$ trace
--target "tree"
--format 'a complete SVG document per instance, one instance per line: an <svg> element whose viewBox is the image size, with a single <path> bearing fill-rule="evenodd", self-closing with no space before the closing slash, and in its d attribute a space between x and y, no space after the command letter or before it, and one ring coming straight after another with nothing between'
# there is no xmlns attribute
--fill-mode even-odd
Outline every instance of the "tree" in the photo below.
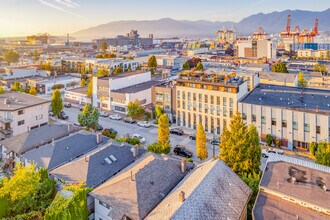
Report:
<svg viewBox="0 0 330 220"><path fill-rule="evenodd" d="M92 104L88 103L86 103L86 104L81 113L81 114L78 115L78 121L80 125L85 127L88 129L92 129L96 130L98 128L99 112Z"/></svg>
<svg viewBox="0 0 330 220"><path fill-rule="evenodd" d="M169 126L169 120L166 114L162 114L159 119L158 122L158 143L160 144L163 153L169 153L170 151L170 142L169 138L170 134Z"/></svg>
<svg viewBox="0 0 330 220"><path fill-rule="evenodd" d="M276 63L278 64L273 65L272 70L272 72L283 73L288 73L288 71L285 63L281 62Z"/></svg>
<svg viewBox="0 0 330 220"><path fill-rule="evenodd" d="M55 116L59 117L58 116L63 109L64 108L61 95L60 91L57 89L55 89L52 94L51 105L52 112Z"/></svg>
<svg viewBox="0 0 330 220"><path fill-rule="evenodd" d="M190 66L188 61L187 60L183 63L182 70L190 70Z"/></svg>
<svg viewBox="0 0 330 220"><path fill-rule="evenodd" d="M145 111L143 107L141 106L139 101L137 100L133 101L135 102L129 102L127 106L128 116L134 118L139 118L143 117L143 116L145 113Z"/></svg>
<svg viewBox="0 0 330 220"><path fill-rule="evenodd" d="M4 88L1 86L0 87L0 94L4 94L5 92Z"/></svg>
<svg viewBox="0 0 330 220"><path fill-rule="evenodd" d="M261 150L259 142L259 136L255 126L251 125L247 127L238 111L231 120L229 127L225 127L221 135L221 142L219 146L221 150L220 154L220 158L236 173L241 176L243 173L255 175L260 173L260 166Z"/></svg>
<svg viewBox="0 0 330 220"><path fill-rule="evenodd" d="M155 108L155 116L157 120L158 120L163 113L163 110L158 104Z"/></svg>
<svg viewBox="0 0 330 220"><path fill-rule="evenodd" d="M48 178L48 173L46 169L42 168L36 170L34 164L27 166L17 163L17 167L14 171L14 175L10 178L5 178L0 189L0 218L8 217L15 217L15 219L36 219L37 215L42 215L45 211L52 201L55 190L55 181Z"/></svg>
<svg viewBox="0 0 330 220"><path fill-rule="evenodd" d="M150 68L150 72L153 76L155 73L155 72L153 68L151 70Z"/></svg>
<svg viewBox="0 0 330 220"><path fill-rule="evenodd" d="M196 70L199 71L203 71L204 69L202 62L198 62L197 67L196 65Z"/></svg>
<svg viewBox="0 0 330 220"><path fill-rule="evenodd" d="M33 57L34 57L34 61L38 61L40 56L37 50L34 50Z"/></svg>
<svg viewBox="0 0 330 220"><path fill-rule="evenodd" d="M121 66L117 66L113 72L113 74L116 74L124 72L123 71L122 67Z"/></svg>
<svg viewBox="0 0 330 220"><path fill-rule="evenodd" d="M108 46L107 45L107 44L104 40L101 44L101 49L102 51L106 51Z"/></svg>
<svg viewBox="0 0 330 220"><path fill-rule="evenodd" d="M21 89L21 84L19 82L15 81L14 82L12 87L12 91L20 91Z"/></svg>
<svg viewBox="0 0 330 220"><path fill-rule="evenodd" d="M18 62L19 58L20 58L19 54L11 49L10 50L6 52L3 56L4 61L8 62L9 63L13 63Z"/></svg>
<svg viewBox="0 0 330 220"><path fill-rule="evenodd" d="M267 134L266 138L266 142L268 146L271 146L273 142L273 136L272 138L271 134Z"/></svg>
<svg viewBox="0 0 330 220"><path fill-rule="evenodd" d="M275 146L279 148L281 147L281 141L278 137L275 141Z"/></svg>
<svg viewBox="0 0 330 220"><path fill-rule="evenodd" d="M84 219L88 219L89 212L87 205L87 194L91 189L86 187L83 183L79 183L81 184L70 185L63 188L62 192L65 191L68 196L64 196L63 193L59 192L56 195L55 199L47 209L44 218L46 220L69 220Z"/></svg>
<svg viewBox="0 0 330 220"><path fill-rule="evenodd" d="M100 77L105 77L109 75L109 71L103 67L99 69L98 70L97 76Z"/></svg>
<svg viewBox="0 0 330 220"><path fill-rule="evenodd" d="M86 86L86 81L83 77L80 82L80 86L82 87Z"/></svg>
<svg viewBox="0 0 330 220"><path fill-rule="evenodd" d="M58 89L59 90L64 88L65 86L62 84L54 84L56 85L52 86L52 90L54 90Z"/></svg>
<svg viewBox="0 0 330 220"><path fill-rule="evenodd" d="M317 143L315 142L311 142L310 147L309 149L311 154L314 156L316 156L317 148Z"/></svg>
<svg viewBox="0 0 330 220"><path fill-rule="evenodd" d="M305 80L304 73L303 72L299 72L298 75L298 86L303 88L307 87L307 81Z"/></svg>
<svg viewBox="0 0 330 220"><path fill-rule="evenodd" d="M87 91L87 97L91 97L92 96L93 88L93 78L90 78L89 81Z"/></svg>
<svg viewBox="0 0 330 220"><path fill-rule="evenodd" d="M37 95L37 91L35 87L31 87L29 91L29 94L37 96L35 95Z"/></svg>
<svg viewBox="0 0 330 220"><path fill-rule="evenodd" d="M328 142L322 142L317 144L316 159L316 163L319 164L323 165L328 166L330 167L330 143Z"/></svg>
<svg viewBox="0 0 330 220"><path fill-rule="evenodd" d="M207 159L208 155L207 146L206 148L206 143L207 139L206 138L206 134L202 125L203 124L199 124L197 129L196 140L196 153L197 157L201 160L203 160Z"/></svg>
<svg viewBox="0 0 330 220"><path fill-rule="evenodd" d="M188 61L190 68L188 69L195 68L199 62L201 62L201 59L200 58L196 58L194 57L188 60Z"/></svg>
<svg viewBox="0 0 330 220"><path fill-rule="evenodd" d="M327 73L327 67L323 64L318 64L314 65L314 71L319 72L323 75Z"/></svg>
<svg viewBox="0 0 330 220"><path fill-rule="evenodd" d="M248 219L252 219L252 212L255 201L259 191L259 187L260 175L244 174L241 177L242 180L251 188L253 193L247 206Z"/></svg>
<svg viewBox="0 0 330 220"><path fill-rule="evenodd" d="M149 58L148 63L148 67L151 68L157 68L157 66L158 66L156 57L153 55Z"/></svg>

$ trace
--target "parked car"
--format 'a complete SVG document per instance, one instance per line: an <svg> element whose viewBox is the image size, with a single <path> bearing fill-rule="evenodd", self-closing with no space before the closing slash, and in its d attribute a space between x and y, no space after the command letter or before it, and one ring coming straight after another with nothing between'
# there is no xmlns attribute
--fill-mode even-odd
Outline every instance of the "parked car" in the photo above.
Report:
<svg viewBox="0 0 330 220"><path fill-rule="evenodd" d="M179 128L172 128L174 129L170 129L170 133L172 134L176 134L180 136L184 134L183 130Z"/></svg>
<svg viewBox="0 0 330 220"><path fill-rule="evenodd" d="M267 158L268 158L270 154L277 154L282 155L284 154L283 150L270 148L268 149L262 149L262 157Z"/></svg>
<svg viewBox="0 0 330 220"><path fill-rule="evenodd" d="M100 111L100 116L103 117L109 117L109 113L108 112Z"/></svg>
<svg viewBox="0 0 330 220"><path fill-rule="evenodd" d="M196 134L194 133L192 134L190 134L189 137L191 140L196 140Z"/></svg>
<svg viewBox="0 0 330 220"><path fill-rule="evenodd" d="M140 121L136 124L142 127L146 127L146 128L150 127L150 123L147 121Z"/></svg>
<svg viewBox="0 0 330 220"><path fill-rule="evenodd" d="M71 103L64 103L64 107L69 108L73 107L72 106Z"/></svg>
<svg viewBox="0 0 330 220"><path fill-rule="evenodd" d="M64 120L66 120L70 117L63 111L61 111L58 117L58 118Z"/></svg>
<svg viewBox="0 0 330 220"><path fill-rule="evenodd" d="M184 146L182 145L176 145L176 146L173 150L173 152L174 154L188 158L191 158L193 155L192 151L191 151Z"/></svg>
<svg viewBox="0 0 330 220"><path fill-rule="evenodd" d="M135 120L130 117L127 117L123 119L124 121L124 122L132 124L133 123L135 123Z"/></svg>
<svg viewBox="0 0 330 220"><path fill-rule="evenodd" d="M109 118L115 120L120 120L121 118L121 116L117 114L113 114L115 115L110 115Z"/></svg>
<svg viewBox="0 0 330 220"><path fill-rule="evenodd" d="M118 132L114 129L112 128L106 128L105 127L104 132L109 132L109 133L117 135Z"/></svg>
<svg viewBox="0 0 330 220"><path fill-rule="evenodd" d="M216 139L213 139L209 142L213 145L219 145L220 143L220 138L214 138Z"/></svg>
<svg viewBox="0 0 330 220"><path fill-rule="evenodd" d="M138 138L140 141L140 143L145 143L146 139L145 138L138 134L134 134L133 133L132 138Z"/></svg>
<svg viewBox="0 0 330 220"><path fill-rule="evenodd" d="M103 130L103 126L100 124L98 124L98 128L97 129L98 131L102 131Z"/></svg>

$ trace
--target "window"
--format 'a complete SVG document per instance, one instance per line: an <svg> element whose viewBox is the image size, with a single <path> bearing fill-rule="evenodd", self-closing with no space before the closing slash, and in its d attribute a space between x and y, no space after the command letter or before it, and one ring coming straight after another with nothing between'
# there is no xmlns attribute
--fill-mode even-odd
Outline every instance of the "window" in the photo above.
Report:
<svg viewBox="0 0 330 220"><path fill-rule="evenodd" d="M191 93L189 91L188 93L187 97L188 95L188 100L192 99L191 98Z"/></svg>
<svg viewBox="0 0 330 220"><path fill-rule="evenodd" d="M223 116L226 117L227 115L227 108L225 107L223 107Z"/></svg>
<svg viewBox="0 0 330 220"><path fill-rule="evenodd" d="M211 100L211 104L214 104L214 96L212 94L210 98Z"/></svg>
<svg viewBox="0 0 330 220"><path fill-rule="evenodd" d="M254 114L252 114L252 122L256 122L256 115Z"/></svg>
<svg viewBox="0 0 330 220"><path fill-rule="evenodd" d="M304 132L310 132L310 125L306 123L304 123Z"/></svg>
<svg viewBox="0 0 330 220"><path fill-rule="evenodd" d="M199 103L199 111L201 114L202 110L202 105L203 104Z"/></svg>
<svg viewBox="0 0 330 220"><path fill-rule="evenodd" d="M220 110L221 112L220 106L217 106L217 115L220 115Z"/></svg>
<svg viewBox="0 0 330 220"><path fill-rule="evenodd" d="M193 101L196 101L196 93L193 93Z"/></svg>
<svg viewBox="0 0 330 220"><path fill-rule="evenodd" d="M298 122L293 121L293 130L298 130Z"/></svg>
<svg viewBox="0 0 330 220"><path fill-rule="evenodd" d="M163 100L163 94L161 93L156 93L156 100Z"/></svg>
<svg viewBox="0 0 330 220"><path fill-rule="evenodd" d="M185 101L182 101L182 109L185 109L185 105L186 105Z"/></svg>
<svg viewBox="0 0 330 220"><path fill-rule="evenodd" d="M23 120L19 121L18 122L18 126L25 124L25 121Z"/></svg>
<svg viewBox="0 0 330 220"><path fill-rule="evenodd" d="M242 113L242 119L245 120L247 119L247 117L246 113Z"/></svg>
<svg viewBox="0 0 330 220"><path fill-rule="evenodd" d="M287 127L287 120L282 120L282 127L285 128Z"/></svg>
<svg viewBox="0 0 330 220"><path fill-rule="evenodd" d="M208 113L208 105L206 104L204 105L205 113Z"/></svg>
<svg viewBox="0 0 330 220"><path fill-rule="evenodd" d="M229 115L231 119L233 116L233 109L231 107L229 111L230 114Z"/></svg>
<svg viewBox="0 0 330 220"><path fill-rule="evenodd" d="M20 115L24 114L24 110L19 110L18 113L18 115Z"/></svg>
<svg viewBox="0 0 330 220"><path fill-rule="evenodd" d="M271 120L271 124L275 126L276 126L276 118L272 118Z"/></svg>
<svg viewBox="0 0 330 220"><path fill-rule="evenodd" d="M202 94L199 94L199 102L202 102Z"/></svg>
<svg viewBox="0 0 330 220"><path fill-rule="evenodd" d="M191 110L191 103L190 102L186 103L188 104L188 110Z"/></svg>
<svg viewBox="0 0 330 220"><path fill-rule="evenodd" d="M261 122L262 124L266 124L266 117L265 116L261 116Z"/></svg>
<svg viewBox="0 0 330 220"><path fill-rule="evenodd" d="M220 97L218 95L217 100L217 105L220 105Z"/></svg>
<svg viewBox="0 0 330 220"><path fill-rule="evenodd" d="M233 98L230 98L229 101L230 107L233 107Z"/></svg>
<svg viewBox="0 0 330 220"><path fill-rule="evenodd" d="M185 96L185 92L182 92L182 98L184 101L186 97Z"/></svg>
<svg viewBox="0 0 330 220"><path fill-rule="evenodd" d="M43 115L41 114L37 116L35 116L36 118L36 120L40 120L43 119Z"/></svg>
<svg viewBox="0 0 330 220"><path fill-rule="evenodd" d="M180 91L177 91L177 98L180 99Z"/></svg>
<svg viewBox="0 0 330 220"><path fill-rule="evenodd" d="M226 119L223 119L223 127L226 127L227 124Z"/></svg>
<svg viewBox="0 0 330 220"><path fill-rule="evenodd" d="M208 95L205 95L204 98L204 102L207 103L208 103Z"/></svg>
<svg viewBox="0 0 330 220"><path fill-rule="evenodd" d="M225 103L227 102L226 97L223 97L223 106L224 106L228 105Z"/></svg>
<svg viewBox="0 0 330 220"><path fill-rule="evenodd" d="M321 129L320 126L316 126L316 133L319 134L321 133Z"/></svg>
<svg viewBox="0 0 330 220"><path fill-rule="evenodd" d="M181 101L177 100L177 108L180 108L180 102Z"/></svg>

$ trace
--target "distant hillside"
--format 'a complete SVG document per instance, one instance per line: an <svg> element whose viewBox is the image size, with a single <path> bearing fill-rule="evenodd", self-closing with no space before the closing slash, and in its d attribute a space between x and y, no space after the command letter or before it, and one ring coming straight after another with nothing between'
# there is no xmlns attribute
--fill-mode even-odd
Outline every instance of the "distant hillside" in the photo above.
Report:
<svg viewBox="0 0 330 220"><path fill-rule="evenodd" d="M177 20L166 18L157 20L143 21L127 20L129 21L117 21L111 22L72 33L72 35L78 38L90 39L94 38L113 37L120 35L124 35L132 29L138 29L141 37L147 36L150 32L156 37L171 37L175 36L180 37L215 37L215 32L225 26L228 28L234 26L237 31L242 35L251 33L257 30L258 26L262 26L265 31L269 33L275 33L284 30L286 23L287 15L292 14L292 27L299 25L301 29L306 28L311 29L313 26L316 18L319 18L319 29L325 31L330 31L330 9L326 10L321 12L317 12L297 10L288 10L280 12L274 12L266 14L261 13L250 16L237 23L233 22L214 22L201 20L197 21Z"/></svg>

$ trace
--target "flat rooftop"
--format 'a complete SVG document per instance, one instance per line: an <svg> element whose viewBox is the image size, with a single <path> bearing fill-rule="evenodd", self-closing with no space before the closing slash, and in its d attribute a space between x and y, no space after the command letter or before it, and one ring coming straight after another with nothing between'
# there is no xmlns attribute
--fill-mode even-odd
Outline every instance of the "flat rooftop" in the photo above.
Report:
<svg viewBox="0 0 330 220"><path fill-rule="evenodd" d="M30 107L50 102L51 101L36 96L20 92L7 92L5 93L0 95L0 111L13 111Z"/></svg>
<svg viewBox="0 0 330 220"><path fill-rule="evenodd" d="M82 94L86 95L87 93L87 86L83 86L85 87L74 88L76 89L67 90L67 92L70 92Z"/></svg>
<svg viewBox="0 0 330 220"><path fill-rule="evenodd" d="M98 78L100 79L104 80L103 79L107 80L112 79L117 79L127 77L138 75L144 73L149 72L151 71L149 71L137 70L139 71L127 72L115 74L113 74L110 76Z"/></svg>
<svg viewBox="0 0 330 220"><path fill-rule="evenodd" d="M142 83L131 86L116 90L113 90L112 93L135 93L149 89L153 86L159 84L161 84L161 82L157 81L150 80L152 81L149 81Z"/></svg>
<svg viewBox="0 0 330 220"><path fill-rule="evenodd" d="M293 87L272 85L261 84L251 91L247 96L240 100L241 103L253 104L257 105L274 107L287 109L299 111L330 115L330 94L329 90L314 89L306 88Z"/></svg>
<svg viewBox="0 0 330 220"><path fill-rule="evenodd" d="M329 173L303 166L292 163L281 161L275 162L268 162L267 164L260 183L260 188L264 188L280 194L285 195L290 198L295 198L295 199L304 201L311 204L328 209L330 209L330 190L325 191L322 187L325 186L329 188L330 184L330 175Z"/></svg>
<svg viewBox="0 0 330 220"><path fill-rule="evenodd" d="M38 84L47 84L56 82L57 83L70 80L75 80L80 79L80 78L72 76L57 76L57 77L46 80L38 82Z"/></svg>
<svg viewBox="0 0 330 220"><path fill-rule="evenodd" d="M284 73L268 72L260 72L259 75L261 80L263 80L264 79L269 81L270 82L274 81L277 82L283 82L284 85L285 81L287 83L294 83L295 80L297 76L297 74Z"/></svg>

